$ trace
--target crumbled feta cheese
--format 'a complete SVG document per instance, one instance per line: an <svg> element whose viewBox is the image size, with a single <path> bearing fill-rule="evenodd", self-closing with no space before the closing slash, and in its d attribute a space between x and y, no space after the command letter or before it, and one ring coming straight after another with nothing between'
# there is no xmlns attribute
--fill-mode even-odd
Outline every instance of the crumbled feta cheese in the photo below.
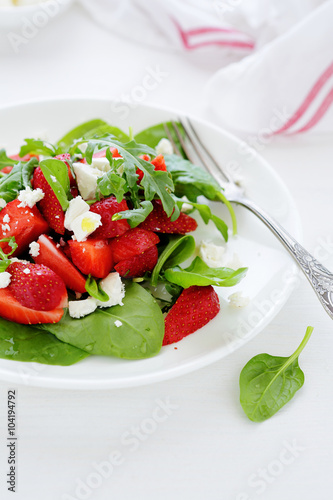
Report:
<svg viewBox="0 0 333 500"><path fill-rule="evenodd" d="M77 182L79 191L83 199L86 200L93 199L97 188L97 179L102 176L103 176L103 172L96 168L94 168L87 164L76 162L78 163L73 163L73 167Z"/></svg>
<svg viewBox="0 0 333 500"><path fill-rule="evenodd" d="M29 273L31 272L29 268L25 268L23 271L23 273L27 274L31 274Z"/></svg>
<svg viewBox="0 0 333 500"><path fill-rule="evenodd" d="M38 242L37 242L34 241L29 244L29 254L33 257L37 257L39 254L40 250L40 246Z"/></svg>
<svg viewBox="0 0 333 500"><path fill-rule="evenodd" d="M1 209L5 207L7 203L6 202L3 198L0 198L0 207Z"/></svg>
<svg viewBox="0 0 333 500"><path fill-rule="evenodd" d="M218 246L213 243L206 241L202 241L199 248L199 255L206 264L210 267L214 268L221 267L225 267L225 260L224 256L225 252L225 247L221 246Z"/></svg>
<svg viewBox="0 0 333 500"><path fill-rule="evenodd" d="M93 157L91 166L101 171L102 172L106 172L110 170L111 168L110 164L107 158L106 157L102 157L100 158L94 158Z"/></svg>
<svg viewBox="0 0 333 500"><path fill-rule="evenodd" d="M26 190L21 190L19 194L18 199L21 203L17 206L20 207L27 207L27 206L31 208L39 201L44 198L44 192L39 188L33 190L28 186L24 189Z"/></svg>
<svg viewBox="0 0 333 500"><path fill-rule="evenodd" d="M124 285L121 280L120 275L116 272L112 272L105 278L100 281L99 284L103 291L105 291L109 297L109 300L106 302L96 300L96 304L100 307L110 307L116 305L123 305L122 299L124 298L125 294L125 289Z"/></svg>
<svg viewBox="0 0 333 500"><path fill-rule="evenodd" d="M5 234L5 232L10 230L10 226L7 224L2 224L2 230Z"/></svg>
<svg viewBox="0 0 333 500"><path fill-rule="evenodd" d="M69 203L69 205L66 211L65 216L64 223L64 227L69 230L73 230L71 226L74 220L79 216L89 211L90 208L88 204L83 200L81 196L77 196L77 197L72 199Z"/></svg>
<svg viewBox="0 0 333 500"><path fill-rule="evenodd" d="M80 318L85 316L93 312L94 312L97 307L97 305L95 301L96 300L91 297L88 298L83 300L73 301L69 301L69 315L73 318Z"/></svg>
<svg viewBox="0 0 333 500"><path fill-rule="evenodd" d="M8 287L8 286L10 283L11 279L11 275L10 273L5 271L0 273L0 288L2 289Z"/></svg>
<svg viewBox="0 0 333 500"><path fill-rule="evenodd" d="M95 213L90 211L82 214L74 219L71 224L71 230L75 233L73 238L80 242L85 241L87 237L95 231L102 223L100 214Z"/></svg>
<svg viewBox="0 0 333 500"><path fill-rule="evenodd" d="M245 307L249 304L250 300L249 297L243 296L241 292L235 292L228 297L230 307L239 308Z"/></svg>
<svg viewBox="0 0 333 500"><path fill-rule="evenodd" d="M116 327L119 327L123 325L123 324L120 320L116 320L114 323Z"/></svg>
<svg viewBox="0 0 333 500"><path fill-rule="evenodd" d="M160 154L162 155L166 155L173 154L173 147L171 142L167 139L166 138L162 138L157 145L155 149L158 156Z"/></svg>
<svg viewBox="0 0 333 500"><path fill-rule="evenodd" d="M8 214L5 214L4 218L3 216L3 221L4 223L8 223L10 222L10 218Z"/></svg>
<svg viewBox="0 0 333 500"><path fill-rule="evenodd" d="M187 197L185 196L184 196L181 198L185 203L182 204L181 208L181 212L185 212L185 213L190 211L193 210L193 206L191 204L187 203L189 201Z"/></svg>
<svg viewBox="0 0 333 500"><path fill-rule="evenodd" d="M54 175L50 175L50 177L53 182L57 182L57 180L55 176Z"/></svg>

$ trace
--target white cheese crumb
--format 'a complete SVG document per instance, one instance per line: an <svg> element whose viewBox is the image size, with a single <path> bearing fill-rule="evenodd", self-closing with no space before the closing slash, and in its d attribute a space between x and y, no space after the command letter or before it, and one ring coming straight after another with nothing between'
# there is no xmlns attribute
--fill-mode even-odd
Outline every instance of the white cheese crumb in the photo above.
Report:
<svg viewBox="0 0 333 500"><path fill-rule="evenodd" d="M110 170L111 168L110 164L107 158L105 157L101 157L99 158L94 158L93 157L91 166L96 169L100 170L102 172L106 172Z"/></svg>
<svg viewBox="0 0 333 500"><path fill-rule="evenodd" d="M91 297L88 298L83 300L73 301L69 301L69 315L73 318L80 318L85 316L93 312L94 312L97 307L97 305L95 301L96 300Z"/></svg>
<svg viewBox="0 0 333 500"><path fill-rule="evenodd" d="M79 162L73 163L73 167L77 182L79 191L83 199L86 200L93 199L97 188L97 179L104 175L102 171L87 164Z"/></svg>
<svg viewBox="0 0 333 500"><path fill-rule="evenodd" d="M114 323L116 327L119 327L123 325L123 324L120 320L116 320Z"/></svg>
<svg viewBox="0 0 333 500"><path fill-rule="evenodd" d="M50 177L53 182L57 182L57 180L55 176L54 175L50 175Z"/></svg>
<svg viewBox="0 0 333 500"><path fill-rule="evenodd" d="M157 145L155 149L158 156L159 154L163 155L166 155L173 154L173 147L171 142L166 138L162 138Z"/></svg>
<svg viewBox="0 0 333 500"><path fill-rule="evenodd" d="M224 256L225 252L225 247L216 245L213 243L206 241L202 241L199 248L199 255L206 264L210 267L214 268L221 267L225 267L225 260Z"/></svg>
<svg viewBox="0 0 333 500"><path fill-rule="evenodd" d="M67 230L72 230L72 222L79 216L89 211L90 208L88 204L83 200L81 196L77 196L77 197L72 199L69 203L69 205L65 213L64 226Z"/></svg>
<svg viewBox="0 0 333 500"><path fill-rule="evenodd" d="M105 291L109 297L109 300L106 302L96 300L96 304L100 307L110 307L116 305L123 305L122 299L124 298L125 294L125 289L124 285L121 280L119 273L115 272L112 272L105 278L98 283L104 292Z"/></svg>
<svg viewBox="0 0 333 500"><path fill-rule="evenodd" d="M75 233L73 238L80 242L85 241L89 235L93 233L101 224L102 226L101 218L100 214L95 213L90 211L82 214L74 219L74 220L71 224L71 230Z"/></svg>
<svg viewBox="0 0 333 500"><path fill-rule="evenodd" d="M234 308L241 308L245 307L249 304L250 300L249 297L245 296L242 295L242 292L235 292L228 297L229 303L230 306Z"/></svg>
<svg viewBox="0 0 333 500"><path fill-rule="evenodd" d="M33 190L28 186L24 189L26 190L21 190L19 194L18 199L21 203L17 206L20 207L27 207L31 208L39 201L44 198L44 192L39 188Z"/></svg>
<svg viewBox="0 0 333 500"><path fill-rule="evenodd" d="M190 211L193 210L193 206L191 204L187 203L189 201L187 197L185 196L184 196L181 198L185 203L182 204L181 211L185 213Z"/></svg>
<svg viewBox="0 0 333 500"><path fill-rule="evenodd" d="M29 254L33 257L37 257L39 255L40 251L40 246L38 242L37 242L34 241L29 244Z"/></svg>
<svg viewBox="0 0 333 500"><path fill-rule="evenodd" d="M1 209L5 207L7 204L7 202L2 198L0 198L0 207Z"/></svg>
<svg viewBox="0 0 333 500"><path fill-rule="evenodd" d="M11 279L11 275L10 273L5 271L0 273L0 288L2 289L8 287L8 286L10 283Z"/></svg>
<svg viewBox="0 0 333 500"><path fill-rule="evenodd" d="M31 274L29 273L31 272L29 268L25 268L23 271L23 273L27 274Z"/></svg>
<svg viewBox="0 0 333 500"><path fill-rule="evenodd" d="M2 224L2 231L5 232L10 230L10 226L7 224Z"/></svg>
<svg viewBox="0 0 333 500"><path fill-rule="evenodd" d="M5 214L3 218L3 222L5 223L9 223L10 221L10 216L7 214Z"/></svg>

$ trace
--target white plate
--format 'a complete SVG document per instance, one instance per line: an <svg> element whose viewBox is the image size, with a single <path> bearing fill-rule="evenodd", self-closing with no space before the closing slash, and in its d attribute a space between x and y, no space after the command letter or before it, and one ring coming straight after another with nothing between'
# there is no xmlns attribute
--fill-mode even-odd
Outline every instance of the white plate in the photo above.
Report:
<svg viewBox="0 0 333 500"><path fill-rule="evenodd" d="M5 30L15 30L15 32L10 33L9 40L13 40L14 45L19 42L17 37L23 37L26 41L33 37L38 31L46 26L49 22L67 9L73 2L73 0L45 0L42 2L25 5L0 7L0 29Z"/></svg>
<svg viewBox="0 0 333 500"><path fill-rule="evenodd" d="M70 367L64 367L0 360L0 379L36 386L73 389L101 389L137 386L171 378L202 367L224 357L240 347L266 326L274 317L287 300L295 282L295 266L287 253L265 226L243 208L236 207L239 229L239 237L228 242L230 254L237 253L242 264L249 267L248 275L237 287L216 289L221 298L221 310L218 316L205 327L176 344L164 347L158 355L146 360L130 361L96 356L88 358ZM133 107L107 100L84 98L25 103L0 109L0 127L1 147L5 147L9 153L16 153L24 138L42 136L51 140L57 140L68 130L84 121L95 118L101 118L125 130L132 126L135 133L151 125L173 118L177 118L177 113L165 109L140 105ZM224 164L235 170L241 170L248 196L253 198L281 223L297 238L301 237L300 220L294 203L287 189L273 169L258 155L229 133L193 117L193 122L200 135L213 154ZM240 290L252 300L246 308L234 310L228 304L227 297L236 290ZM222 243L222 239L211 225L202 227L200 238L213 240ZM229 222L228 214L224 206L214 203L212 208Z"/></svg>

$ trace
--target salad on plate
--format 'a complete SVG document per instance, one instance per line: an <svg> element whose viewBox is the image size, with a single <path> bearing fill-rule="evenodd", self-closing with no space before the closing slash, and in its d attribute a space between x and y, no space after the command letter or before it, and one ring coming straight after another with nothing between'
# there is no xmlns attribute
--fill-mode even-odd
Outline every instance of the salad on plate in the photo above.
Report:
<svg viewBox="0 0 333 500"><path fill-rule="evenodd" d="M39 139L27 138L17 155L9 155L3 148L0 153L0 358L22 361L31 361L54 365L71 365L90 355L112 356L135 360L155 356L166 345L175 344L209 323L221 310L216 288L236 285L246 274L246 267L235 269L221 265L224 246L205 241L198 244L195 237L198 224L214 224L222 241L228 241L228 225L212 212L208 200L223 202L229 210L233 234L237 231L235 215L221 188L208 173L185 158L173 154L171 143L166 139L163 124L159 124L142 131L134 137L131 129L128 134L102 120L96 119L82 124L70 131L55 144Z"/></svg>

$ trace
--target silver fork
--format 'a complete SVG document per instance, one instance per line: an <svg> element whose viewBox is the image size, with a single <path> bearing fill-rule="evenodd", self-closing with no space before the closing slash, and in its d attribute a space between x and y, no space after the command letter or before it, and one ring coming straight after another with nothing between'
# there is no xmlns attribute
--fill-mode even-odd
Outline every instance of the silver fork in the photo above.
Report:
<svg viewBox="0 0 333 500"><path fill-rule="evenodd" d="M172 122L173 129L188 159L193 163L197 163L188 144L192 147L204 167L221 186L223 193L227 199L248 209L253 213L267 226L286 248L299 266L309 281L323 307L333 320L333 274L317 260L301 245L276 221L255 203L245 196L244 189L235 183L227 172L224 171L204 145L191 122L187 117L186 119L177 119L182 127L185 134L185 140L176 122ZM183 156L174 140L171 132L165 123L164 127L167 135L172 144L174 151L177 155ZM206 158L210 159L209 163Z"/></svg>

